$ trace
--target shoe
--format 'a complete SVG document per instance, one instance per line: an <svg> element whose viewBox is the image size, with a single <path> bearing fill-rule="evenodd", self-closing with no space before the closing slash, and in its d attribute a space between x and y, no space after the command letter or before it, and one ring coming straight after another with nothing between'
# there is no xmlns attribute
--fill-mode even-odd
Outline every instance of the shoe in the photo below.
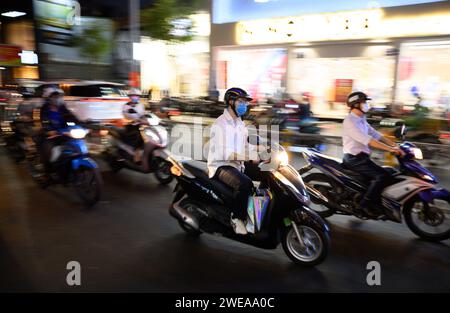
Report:
<svg viewBox="0 0 450 313"><path fill-rule="evenodd" d="M231 225L232 225L234 230L236 234L246 235L248 233L244 222L242 220L235 218L231 218Z"/></svg>
<svg viewBox="0 0 450 313"><path fill-rule="evenodd" d="M378 206L367 204L369 205L360 206L361 209L369 218L378 219L385 217L385 215L382 211Z"/></svg>
<svg viewBox="0 0 450 313"><path fill-rule="evenodd" d="M250 222L252 221L247 220L246 225L246 229L248 233L255 233L255 228L253 223Z"/></svg>

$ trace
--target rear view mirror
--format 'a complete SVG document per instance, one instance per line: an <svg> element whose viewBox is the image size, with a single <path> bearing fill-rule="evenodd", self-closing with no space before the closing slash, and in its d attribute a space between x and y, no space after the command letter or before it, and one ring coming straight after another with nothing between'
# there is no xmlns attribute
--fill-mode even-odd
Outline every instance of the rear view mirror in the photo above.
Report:
<svg viewBox="0 0 450 313"><path fill-rule="evenodd" d="M403 141L404 140L405 140L407 129L406 131L406 127L404 124L400 126L397 126L394 132L394 136L398 139Z"/></svg>

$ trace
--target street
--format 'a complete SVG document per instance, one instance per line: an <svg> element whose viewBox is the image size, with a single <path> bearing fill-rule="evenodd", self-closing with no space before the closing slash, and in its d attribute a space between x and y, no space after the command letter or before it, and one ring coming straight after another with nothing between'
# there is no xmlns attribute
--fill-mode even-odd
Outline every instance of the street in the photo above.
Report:
<svg viewBox="0 0 450 313"><path fill-rule="evenodd" d="M222 238L204 234L198 239L189 238L167 212L174 185L160 186L154 177L125 170L114 174L100 161L105 187L102 200L91 210L86 210L69 188L54 186L42 191L32 180L23 164L15 164L2 146L0 150L0 171L3 175L0 190L0 291L37 292L271 292L444 292L450 289L450 257L449 240L439 244L421 241L403 225L390 222L361 221L347 217L333 217L329 219L332 243L330 254L324 263L314 268L299 268L292 264L280 247L276 250L263 250ZM71 261L78 261L81 266L81 286L69 287L66 282L66 264ZM378 261L381 266L381 286L369 286L366 282L368 261ZM448 187L448 176L441 171L437 176L443 179L443 185Z"/></svg>

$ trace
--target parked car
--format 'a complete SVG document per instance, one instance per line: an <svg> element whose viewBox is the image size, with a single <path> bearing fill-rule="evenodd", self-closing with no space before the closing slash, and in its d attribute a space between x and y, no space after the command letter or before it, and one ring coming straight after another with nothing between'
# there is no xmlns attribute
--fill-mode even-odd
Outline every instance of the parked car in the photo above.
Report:
<svg viewBox="0 0 450 313"><path fill-rule="evenodd" d="M122 109L123 105L128 101L126 90L124 85L116 83L100 81L63 81L55 81L45 82L35 88L34 96L27 99L24 102L32 107L37 107L41 106L43 102L42 98L42 94L45 89L50 86L56 86L65 91L64 99L67 103L67 107L82 121L90 120L95 121L109 121L118 120L123 118Z"/></svg>

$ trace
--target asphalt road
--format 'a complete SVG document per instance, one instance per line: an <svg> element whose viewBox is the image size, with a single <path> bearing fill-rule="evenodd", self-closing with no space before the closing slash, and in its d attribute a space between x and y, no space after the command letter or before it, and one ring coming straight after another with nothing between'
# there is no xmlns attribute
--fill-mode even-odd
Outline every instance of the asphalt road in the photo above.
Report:
<svg viewBox="0 0 450 313"><path fill-rule="evenodd" d="M299 268L292 264L280 247L276 250L263 250L218 237L203 235L198 239L188 238L167 211L174 185L160 187L154 177L125 170L114 174L101 164L105 187L103 198L93 210L87 211L69 189L59 186L43 190L36 186L29 176L23 164L16 164L0 147L0 291L79 292L337 292L398 292L423 291L448 292L450 288L450 242L431 243L420 240L403 225L390 222L358 221L355 217L330 217L332 249L325 262L314 268ZM72 260L81 263L81 286L69 287L66 282L66 264ZM378 261L381 266L381 286L368 286L366 282L368 261ZM440 173L448 187L448 175Z"/></svg>

